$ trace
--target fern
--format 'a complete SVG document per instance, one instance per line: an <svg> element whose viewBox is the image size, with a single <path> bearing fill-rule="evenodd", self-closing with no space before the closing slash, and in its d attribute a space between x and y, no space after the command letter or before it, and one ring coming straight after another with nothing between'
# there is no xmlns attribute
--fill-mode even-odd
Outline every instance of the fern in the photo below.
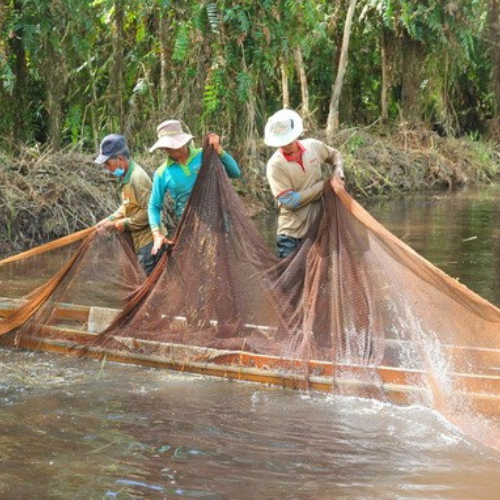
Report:
<svg viewBox="0 0 500 500"><path fill-rule="evenodd" d="M14 92L16 80L15 76L10 65L6 63L0 67L0 78L3 84L3 88L8 95L12 96Z"/></svg>
<svg viewBox="0 0 500 500"><path fill-rule="evenodd" d="M274 65L270 60L266 59L264 59L261 64L264 71L267 77L271 78L275 78L276 76Z"/></svg>
<svg viewBox="0 0 500 500"><path fill-rule="evenodd" d="M186 25L181 26L178 33L175 41L173 54L172 59L177 62L181 62L186 59L190 43L189 37L190 27L187 23Z"/></svg>
<svg viewBox="0 0 500 500"><path fill-rule="evenodd" d="M69 130L72 144L76 144L79 142L79 138L80 130L82 122L82 107L79 105L72 105L67 114L64 126L65 126L65 129Z"/></svg>
<svg viewBox="0 0 500 500"><path fill-rule="evenodd" d="M246 72L239 72L236 77L238 85L237 88L237 98L240 103L245 103L249 98L252 91L253 83L251 76Z"/></svg>
<svg viewBox="0 0 500 500"><path fill-rule="evenodd" d="M219 34L219 25L220 25L218 8L216 4L212 2L208 2L205 7L208 19L211 29L212 33Z"/></svg>

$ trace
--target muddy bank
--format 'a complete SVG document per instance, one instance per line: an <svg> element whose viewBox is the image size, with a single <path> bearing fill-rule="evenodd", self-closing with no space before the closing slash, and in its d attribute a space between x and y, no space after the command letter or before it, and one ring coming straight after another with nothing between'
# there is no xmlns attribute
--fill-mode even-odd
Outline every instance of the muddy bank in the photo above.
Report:
<svg viewBox="0 0 500 500"><path fill-rule="evenodd" d="M5 255L21 251L65 235L94 224L117 206L117 198L115 188L98 168L92 164L91 157L75 153L63 154L41 153L37 150L25 150L21 157L13 159L2 154L0 172L0 254Z"/></svg>
<svg viewBox="0 0 500 500"><path fill-rule="evenodd" d="M26 148L20 157L14 158L0 151L0 255L4 256L21 251L92 225L116 209L119 203L117 183L93 163L94 153L51 153ZM354 129L340 132L333 143L344 154L348 189L359 198L399 192L436 189L454 189L467 184L487 183L495 181L500 171L500 156L494 145L466 139L443 138L429 131L383 131L376 133ZM243 178L235 182L235 187L243 199L249 215L271 209L273 205L265 177L265 162L273 151L259 144L250 157L228 148L241 163ZM134 157L151 175L159 164L159 156L144 155ZM322 139L320 132L314 136Z"/></svg>
<svg viewBox="0 0 500 500"><path fill-rule="evenodd" d="M345 156L348 167L351 190L362 195L387 194L393 192L401 192L437 189L454 189L469 184L487 183L495 181L500 171L500 155L496 145L464 138L441 137L433 132L425 130L407 130L398 129L374 134L361 130L347 130L338 135L338 146Z"/></svg>

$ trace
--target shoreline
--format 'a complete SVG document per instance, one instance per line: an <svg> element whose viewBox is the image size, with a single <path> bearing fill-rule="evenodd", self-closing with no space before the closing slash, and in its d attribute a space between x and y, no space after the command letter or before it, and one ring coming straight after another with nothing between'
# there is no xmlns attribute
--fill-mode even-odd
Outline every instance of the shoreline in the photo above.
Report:
<svg viewBox="0 0 500 500"><path fill-rule="evenodd" d="M118 185L93 162L95 152L88 153L65 151L54 153L34 148L24 148L16 158L1 151L0 184L0 256L4 257L39 245L93 225L114 211L119 204ZM470 185L486 185L498 179L500 172L500 154L493 143L475 141L466 137L458 138L442 137L428 130L390 130L368 131L364 129L347 129L338 133L332 146L340 150L344 158L348 191L360 200L381 196L417 192L438 192ZM236 150L229 145L225 146L239 162L243 173L242 178L232 183L242 199L249 217L264 214L274 211L274 203L265 178L265 163L272 153L271 149L259 143L256 156L250 157L246 153ZM152 175L161 161L160 157L138 152L133 158ZM310 136L325 140L320 131Z"/></svg>

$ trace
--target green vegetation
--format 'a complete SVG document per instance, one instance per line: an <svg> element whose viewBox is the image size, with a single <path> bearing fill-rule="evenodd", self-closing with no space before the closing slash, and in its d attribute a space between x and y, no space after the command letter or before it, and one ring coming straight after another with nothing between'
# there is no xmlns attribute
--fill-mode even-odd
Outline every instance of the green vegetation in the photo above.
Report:
<svg viewBox="0 0 500 500"><path fill-rule="evenodd" d="M48 143L56 150L71 143L81 148L95 148L103 135L114 130L126 133L137 147L144 147L152 142L156 123L167 117L182 118L196 136L210 129L219 130L243 154L249 153L253 141L259 141L267 116L285 105L300 110L311 127L323 128L329 123L334 87L339 72L345 71L338 113L341 126L365 126L377 121L411 129L418 125L450 135L493 133L500 92L498 0L427 0L419 3L412 0L308 0L214 1L130 0L2 0L0 19L0 100L3 118L0 127L0 136L4 148L11 149L17 144ZM348 59L339 65L345 42L349 41ZM349 7L353 12L352 24L347 26Z"/></svg>
<svg viewBox="0 0 500 500"><path fill-rule="evenodd" d="M484 182L495 178L500 164L495 148L500 136L500 0L303 0L217 1L129 0L0 0L0 182L0 243L2 252L19 249L95 222L117 201L108 181L89 165L103 135L114 131L126 134L135 157L152 170L160 161L146 152L154 141L156 124L167 118L180 118L196 137L212 129L224 136L224 144L242 164L244 176L235 186L253 210L270 200L263 169L270 152L261 144L265 119L280 107L292 107L302 113L310 134L324 139L345 153L351 191L369 196L394 190L457 186L467 182ZM81 195L89 202L85 209L79 201Z"/></svg>

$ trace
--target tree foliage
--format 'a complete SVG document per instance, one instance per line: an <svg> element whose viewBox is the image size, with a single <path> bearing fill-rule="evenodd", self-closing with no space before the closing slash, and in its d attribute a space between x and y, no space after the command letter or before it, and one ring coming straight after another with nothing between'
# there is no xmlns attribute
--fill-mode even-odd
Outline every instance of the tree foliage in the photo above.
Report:
<svg viewBox="0 0 500 500"><path fill-rule="evenodd" d="M20 141L50 143L55 149L68 144L94 148L103 134L113 131L125 132L139 146L151 143L157 122L170 117L180 118L197 135L213 128L244 148L261 137L265 118L282 106L285 84L292 108L307 109L320 127L325 125L337 70L348 0L260 0L173 1L169 0L6 0L0 22L0 98L3 116L0 131L5 147ZM434 127L446 133L484 133L498 108L491 76L499 47L490 41L492 23L488 16L489 3L483 0L360 0L352 28L349 59L339 111L341 125L371 124L380 118L382 88L388 89L386 105L391 123Z"/></svg>

